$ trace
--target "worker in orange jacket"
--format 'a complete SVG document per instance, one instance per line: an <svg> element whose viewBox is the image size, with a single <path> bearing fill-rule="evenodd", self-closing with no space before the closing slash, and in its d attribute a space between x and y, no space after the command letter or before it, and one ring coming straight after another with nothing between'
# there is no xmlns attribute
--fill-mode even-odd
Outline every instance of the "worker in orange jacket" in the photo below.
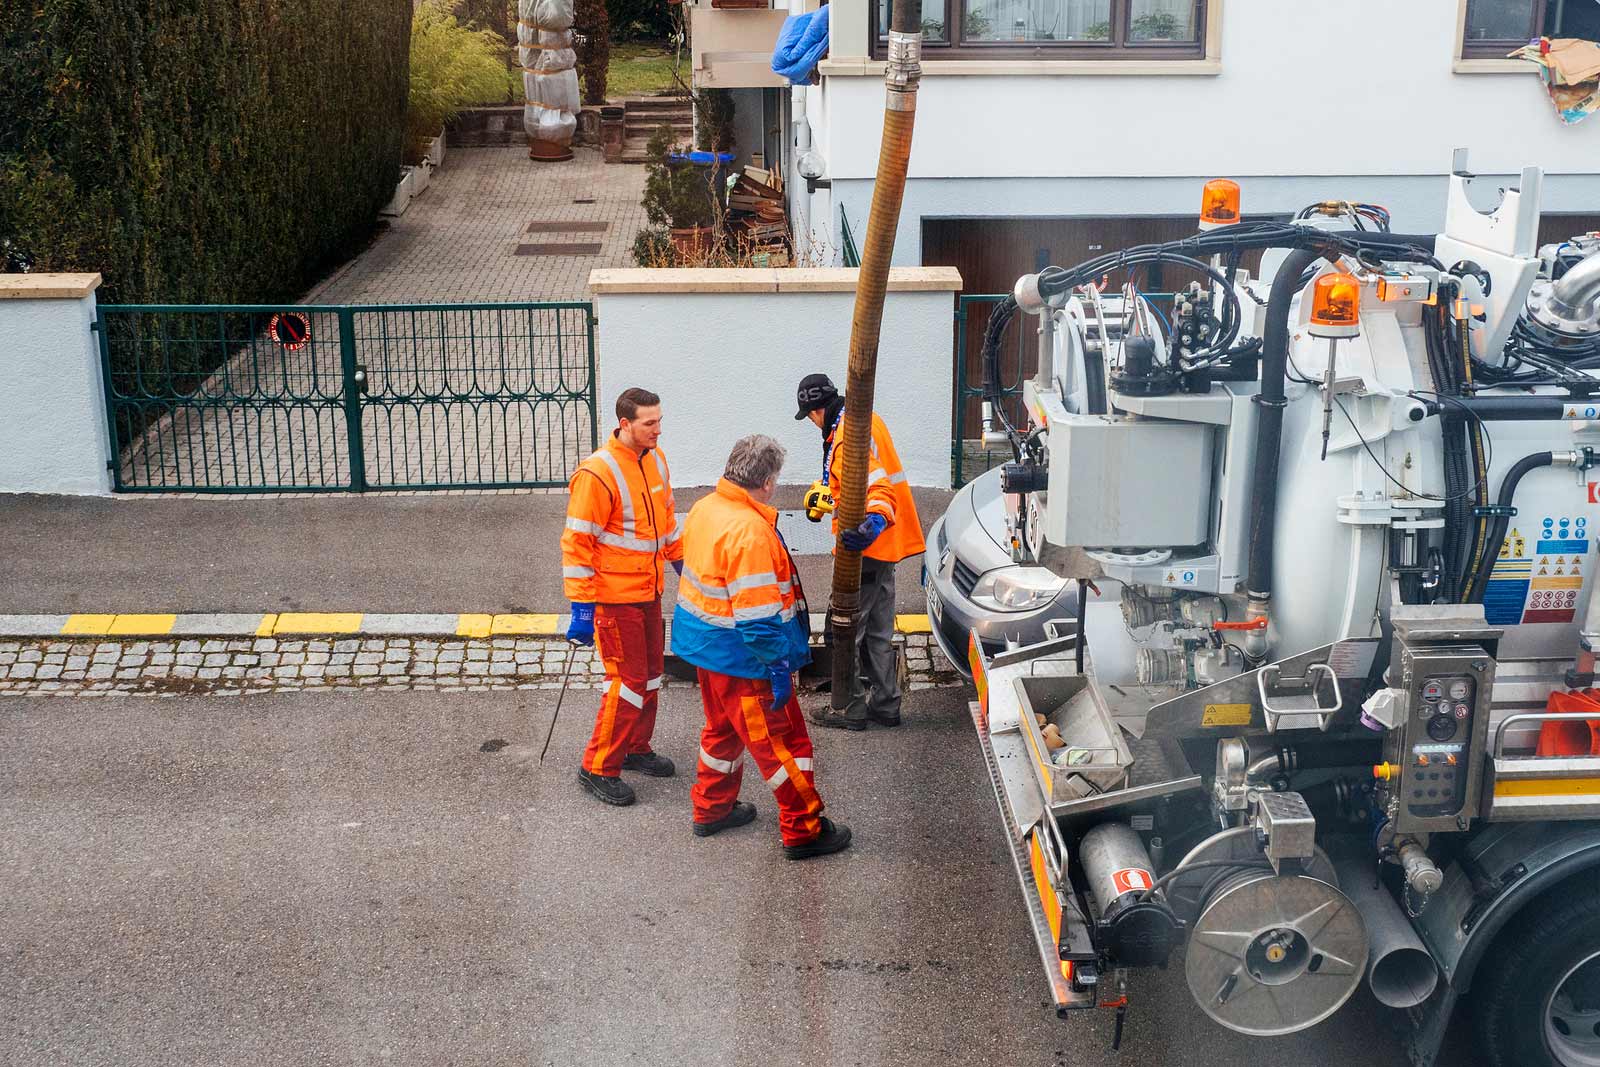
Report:
<svg viewBox="0 0 1600 1067"><path fill-rule="evenodd" d="M561 544L565 592L572 605L568 639L578 645L596 644L608 682L578 777L585 788L603 802L621 807L635 802L635 792L619 775L624 768L656 777L670 777L676 772L671 760L654 752L651 743L663 677L664 634L661 607L665 562L682 569L683 548L676 519L668 465L658 446L661 429L660 396L643 389L629 388L615 402L618 425L599 449L581 463L569 482L569 502Z"/></svg>
<svg viewBox="0 0 1600 1067"><path fill-rule="evenodd" d="M841 713L824 706L812 712L812 721L820 725L860 731L871 721L890 728L900 724L902 698L893 643L895 619L895 566L902 560L925 551L919 516L904 472L885 422L873 412L864 520L854 529L839 531L836 512L833 521L837 543L862 553L860 592L855 640L860 670L855 675L849 707ZM796 420L809 418L823 433L823 483L837 496L843 475L842 429L845 400L825 374L805 376L798 387Z"/></svg>
<svg viewBox="0 0 1600 1067"><path fill-rule="evenodd" d="M809 662L809 618L798 571L775 527L777 513L769 504L786 451L769 436L753 435L736 442L715 491L692 506L684 524L685 555L672 626L673 653L697 668L706 722L702 732L696 783L692 790L695 836L707 837L754 820L755 806L738 800L743 770L742 756L747 749L778 803L780 836L787 858L799 860L839 851L850 845L851 830L822 816L823 805L814 785L812 745L793 688L793 673Z"/></svg>

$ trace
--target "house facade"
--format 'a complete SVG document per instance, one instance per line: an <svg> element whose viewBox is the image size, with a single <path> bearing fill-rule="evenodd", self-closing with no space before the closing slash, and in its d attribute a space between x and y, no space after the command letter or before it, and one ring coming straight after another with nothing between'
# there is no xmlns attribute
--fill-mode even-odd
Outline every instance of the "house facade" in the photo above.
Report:
<svg viewBox="0 0 1600 1067"><path fill-rule="evenodd" d="M1301 0L923 0L923 69L910 170L894 253L895 265L955 265L969 294L1005 292L1017 276L1049 263L1070 264L1106 248L1191 234L1204 181L1221 176L1240 182L1245 216L1290 215L1315 200L1340 199L1384 205L1399 232L1432 232L1441 227L1453 148L1466 147L1487 208L1528 163L1543 167L1547 236L1600 228L1600 119L1564 126L1533 64L1503 57L1538 34L1600 39L1600 3L1588 0L1352 0L1334 6ZM829 53L808 88L787 89L764 65L786 11L694 10L696 31L696 83L738 88L742 114L757 109L769 149L782 156L796 238L814 235L825 261L842 262L864 233L881 137L884 4L878 0L831 0ZM795 165L806 150L823 175L808 187ZM721 42L730 23L746 31L736 48ZM817 0L786 0L800 10Z"/></svg>

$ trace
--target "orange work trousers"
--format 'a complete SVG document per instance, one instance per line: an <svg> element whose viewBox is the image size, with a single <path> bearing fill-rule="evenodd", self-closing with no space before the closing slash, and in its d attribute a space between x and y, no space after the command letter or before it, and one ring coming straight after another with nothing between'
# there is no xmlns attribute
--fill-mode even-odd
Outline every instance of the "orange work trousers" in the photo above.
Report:
<svg viewBox="0 0 1600 1067"><path fill-rule="evenodd" d="M595 611L595 648L604 665L607 684L583 761L584 769L597 775L618 776L625 755L652 752L651 744L664 668L664 632L660 600L641 604L597 604Z"/></svg>
<svg viewBox="0 0 1600 1067"><path fill-rule="evenodd" d="M739 794L743 770L742 756L747 749L764 780L773 791L778 805L781 840L785 845L801 844L817 837L821 829L819 818L824 806L815 789L813 775L813 749L797 699L793 697L781 708L772 708L771 687L768 681L735 677L697 669L706 721L702 731L696 781L692 793L695 822L710 823L727 816Z"/></svg>

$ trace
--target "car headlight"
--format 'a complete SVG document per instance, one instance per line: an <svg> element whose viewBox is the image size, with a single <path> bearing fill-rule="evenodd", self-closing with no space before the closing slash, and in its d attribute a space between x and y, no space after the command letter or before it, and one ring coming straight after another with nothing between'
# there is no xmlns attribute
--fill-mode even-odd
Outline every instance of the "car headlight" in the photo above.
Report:
<svg viewBox="0 0 1600 1067"><path fill-rule="evenodd" d="M1066 586L1066 580L1043 568L1015 566L994 570L980 577L971 594L974 601L1005 611L1019 612L1045 606L1054 600Z"/></svg>

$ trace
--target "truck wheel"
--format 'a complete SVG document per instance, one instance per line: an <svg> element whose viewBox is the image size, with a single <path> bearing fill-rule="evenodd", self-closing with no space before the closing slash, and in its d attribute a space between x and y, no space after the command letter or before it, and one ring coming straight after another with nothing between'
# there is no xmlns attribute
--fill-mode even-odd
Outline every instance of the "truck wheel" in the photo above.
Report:
<svg viewBox="0 0 1600 1067"><path fill-rule="evenodd" d="M1474 998L1482 1045L1496 1067L1600 1067L1600 899L1594 896L1592 872L1541 897L1507 927L1479 968Z"/></svg>

